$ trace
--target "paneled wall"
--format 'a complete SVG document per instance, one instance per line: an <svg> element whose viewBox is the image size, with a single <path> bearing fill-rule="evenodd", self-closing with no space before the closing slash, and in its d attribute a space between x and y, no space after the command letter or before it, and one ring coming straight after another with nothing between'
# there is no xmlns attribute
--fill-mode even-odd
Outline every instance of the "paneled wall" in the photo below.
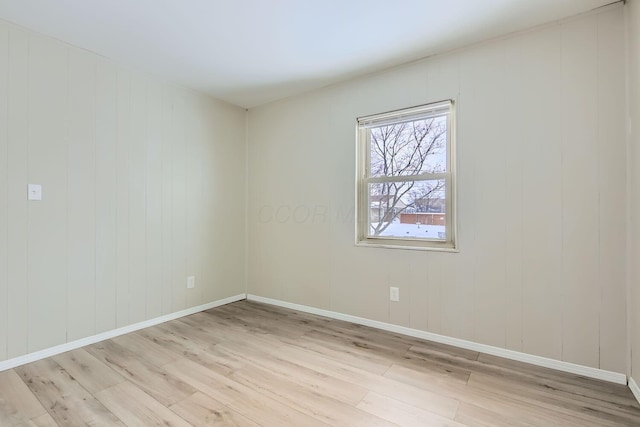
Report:
<svg viewBox="0 0 640 427"><path fill-rule="evenodd" d="M245 223L246 111L114 64L107 59L0 21L0 361L91 335L245 292ZM43 201L27 201L27 183L42 184ZM196 288L186 290L186 275L196 275Z"/></svg>
<svg viewBox="0 0 640 427"><path fill-rule="evenodd" d="M623 7L618 4L575 18L263 106L249 111L249 293L298 303L607 370L625 373L626 325L625 291L626 245L625 52ZM354 247L355 127L356 117L447 99L458 99L458 208L460 253L426 252ZM400 286L400 303L389 302L389 286Z"/></svg>
<svg viewBox="0 0 640 427"><path fill-rule="evenodd" d="M629 313L629 330L631 359L630 368L630 374L638 385L640 382L640 261L640 137L640 0L631 0L626 4L628 36L628 88L629 116L630 120L628 129L629 155L628 163L630 180L629 193L630 222L629 227L629 299L628 303Z"/></svg>

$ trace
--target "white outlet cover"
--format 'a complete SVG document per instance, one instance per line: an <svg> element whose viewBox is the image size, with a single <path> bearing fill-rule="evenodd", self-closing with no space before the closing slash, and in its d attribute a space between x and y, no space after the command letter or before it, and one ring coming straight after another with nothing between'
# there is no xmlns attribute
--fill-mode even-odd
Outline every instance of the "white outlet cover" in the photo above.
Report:
<svg viewBox="0 0 640 427"><path fill-rule="evenodd" d="M188 276L187 279L187 287L188 289L192 289L195 288L195 276Z"/></svg>
<svg viewBox="0 0 640 427"><path fill-rule="evenodd" d="M42 186L39 184L28 184L28 200L34 201L38 201L42 200Z"/></svg>
<svg viewBox="0 0 640 427"><path fill-rule="evenodd" d="M394 302L398 302L400 297L400 292L398 287L390 287L390 300Z"/></svg>

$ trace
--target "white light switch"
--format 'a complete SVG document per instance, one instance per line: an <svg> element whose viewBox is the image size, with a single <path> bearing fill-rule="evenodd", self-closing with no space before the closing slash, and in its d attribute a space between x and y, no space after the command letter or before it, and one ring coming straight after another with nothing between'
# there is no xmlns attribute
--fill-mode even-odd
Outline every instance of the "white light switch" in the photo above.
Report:
<svg viewBox="0 0 640 427"><path fill-rule="evenodd" d="M42 186L38 184L28 184L28 200L35 200L37 201L42 200Z"/></svg>
<svg viewBox="0 0 640 427"><path fill-rule="evenodd" d="M192 289L195 288L195 276L188 276L187 279L187 287L188 289Z"/></svg>

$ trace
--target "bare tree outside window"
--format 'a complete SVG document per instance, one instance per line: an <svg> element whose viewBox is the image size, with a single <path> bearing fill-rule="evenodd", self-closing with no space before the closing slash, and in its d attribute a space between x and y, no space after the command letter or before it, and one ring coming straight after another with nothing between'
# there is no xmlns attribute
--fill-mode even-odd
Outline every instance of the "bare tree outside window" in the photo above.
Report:
<svg viewBox="0 0 640 427"><path fill-rule="evenodd" d="M438 117L403 123L393 124L371 129L370 166L371 176L377 177L388 176L413 176L428 173L434 174L446 171L446 117ZM434 201L443 199L445 185L443 180L429 180L427 181L410 181L388 182L372 184L370 188L370 196L371 208L377 211L375 218L371 218L371 234L380 235L404 212L428 212Z"/></svg>

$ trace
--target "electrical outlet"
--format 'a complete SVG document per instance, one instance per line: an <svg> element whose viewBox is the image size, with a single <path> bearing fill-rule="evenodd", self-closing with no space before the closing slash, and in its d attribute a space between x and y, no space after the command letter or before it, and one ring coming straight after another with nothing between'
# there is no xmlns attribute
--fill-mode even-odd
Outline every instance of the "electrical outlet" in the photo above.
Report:
<svg viewBox="0 0 640 427"><path fill-rule="evenodd" d="M400 292L398 287L390 287L390 300L394 302L399 302L400 296Z"/></svg>
<svg viewBox="0 0 640 427"><path fill-rule="evenodd" d="M188 289L192 289L195 288L195 276L188 276L187 279L187 287Z"/></svg>

